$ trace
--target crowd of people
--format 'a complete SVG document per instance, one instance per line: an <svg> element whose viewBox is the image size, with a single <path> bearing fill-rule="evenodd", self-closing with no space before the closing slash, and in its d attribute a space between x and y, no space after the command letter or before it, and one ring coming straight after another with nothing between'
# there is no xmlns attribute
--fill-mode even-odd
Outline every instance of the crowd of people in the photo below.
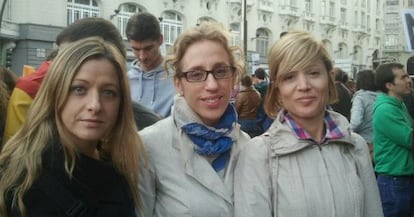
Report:
<svg viewBox="0 0 414 217"><path fill-rule="evenodd" d="M0 217L38 217L59 216L82 217L136 216L207 217L213 216L244 217L288 217L292 216L325 217L347 217L351 216L376 217L414 217L414 173L413 118L414 98L412 82L401 63L386 63L373 70L361 70L355 77L355 87L350 87L348 73L335 66L322 42L306 31L296 30L285 32L271 47L268 57L269 71L258 67L251 76L247 74L242 50L230 44L230 33L222 24L215 22L204 22L181 33L164 58L160 51L163 39L158 18L144 11L131 16L126 27L127 40L136 58L128 71L126 64L126 49L121 35L112 23L102 18L85 18L73 23L60 32L56 39L57 47L33 73L18 78L6 68L0 66Z"/></svg>

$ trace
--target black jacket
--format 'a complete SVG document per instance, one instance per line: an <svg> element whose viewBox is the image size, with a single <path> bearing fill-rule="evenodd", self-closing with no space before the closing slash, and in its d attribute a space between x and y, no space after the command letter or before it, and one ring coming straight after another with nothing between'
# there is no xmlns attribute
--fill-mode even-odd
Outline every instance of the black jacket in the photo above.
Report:
<svg viewBox="0 0 414 217"><path fill-rule="evenodd" d="M349 122L350 118L350 115L352 103L351 101L352 99L352 94L346 86L340 82L336 82L335 84L337 93L338 93L338 101L335 103L331 105L332 109L337 112L341 114L347 118Z"/></svg>
<svg viewBox="0 0 414 217"><path fill-rule="evenodd" d="M140 130L141 130L148 126L149 126L155 123L160 120L161 120L161 117L154 112L140 104L135 102L132 103L134 116L135 123L139 131Z"/></svg>
<svg viewBox="0 0 414 217"><path fill-rule="evenodd" d="M27 217L68 217L68 207L72 208L73 217L114 217L118 216L127 217L136 217L135 209L128 184L125 179L117 173L110 162L99 161L80 154L73 173L73 178L69 178L64 169L64 159L63 152L60 145L53 148L56 150L50 150L45 153L45 158L43 162L43 171L41 175L25 195L24 202L27 212ZM11 216L20 216L13 212ZM69 199L72 195L73 200Z"/></svg>

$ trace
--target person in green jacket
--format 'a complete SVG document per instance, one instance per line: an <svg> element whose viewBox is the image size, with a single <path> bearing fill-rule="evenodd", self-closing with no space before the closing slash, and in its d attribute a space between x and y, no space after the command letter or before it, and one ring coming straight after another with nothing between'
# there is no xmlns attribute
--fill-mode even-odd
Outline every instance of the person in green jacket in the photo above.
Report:
<svg viewBox="0 0 414 217"><path fill-rule="evenodd" d="M378 175L377 180L380 192L384 215L386 217L396 216L401 217L412 217L414 214L414 160L411 152L413 128L413 122L403 101L403 97L410 93L410 79L402 64L396 63L388 63L379 66L376 71L375 81L379 89L382 93L377 96L374 108L373 120L374 140L374 154L375 170Z"/></svg>

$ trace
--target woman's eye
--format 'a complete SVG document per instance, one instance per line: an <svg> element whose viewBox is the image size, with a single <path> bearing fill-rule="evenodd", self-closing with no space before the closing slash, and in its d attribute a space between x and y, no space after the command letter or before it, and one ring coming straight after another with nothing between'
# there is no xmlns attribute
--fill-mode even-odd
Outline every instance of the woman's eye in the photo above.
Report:
<svg viewBox="0 0 414 217"><path fill-rule="evenodd" d="M288 75L283 76L282 80L284 81L291 80L295 77L294 76L290 74Z"/></svg>
<svg viewBox="0 0 414 217"><path fill-rule="evenodd" d="M103 93L104 96L113 97L117 96L117 92L116 91L107 89L108 90L104 90Z"/></svg>
<svg viewBox="0 0 414 217"><path fill-rule="evenodd" d="M202 71L194 71L190 73L190 76L193 77L200 77L204 74L203 73Z"/></svg>
<svg viewBox="0 0 414 217"><path fill-rule="evenodd" d="M81 95L85 93L86 92L86 88L79 86L75 86L71 87L71 92L75 94L76 95Z"/></svg>
<svg viewBox="0 0 414 217"><path fill-rule="evenodd" d="M313 71L308 74L312 75L319 75L321 73L318 71Z"/></svg>

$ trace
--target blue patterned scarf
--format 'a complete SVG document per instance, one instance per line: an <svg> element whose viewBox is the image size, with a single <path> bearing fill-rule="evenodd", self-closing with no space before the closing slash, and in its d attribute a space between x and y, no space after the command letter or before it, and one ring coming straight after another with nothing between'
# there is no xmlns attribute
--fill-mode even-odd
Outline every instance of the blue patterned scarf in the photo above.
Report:
<svg viewBox="0 0 414 217"><path fill-rule="evenodd" d="M216 172L217 172L225 168L230 155L230 150L234 140L227 136L231 131L233 127L234 122L236 122L236 112L233 106L229 105L227 108L220 121L216 126L212 127L207 127L199 123L193 122L182 126L183 131L188 135L192 142L196 145L195 150L198 154L203 155L218 155L218 157L213 161L212 165Z"/></svg>

